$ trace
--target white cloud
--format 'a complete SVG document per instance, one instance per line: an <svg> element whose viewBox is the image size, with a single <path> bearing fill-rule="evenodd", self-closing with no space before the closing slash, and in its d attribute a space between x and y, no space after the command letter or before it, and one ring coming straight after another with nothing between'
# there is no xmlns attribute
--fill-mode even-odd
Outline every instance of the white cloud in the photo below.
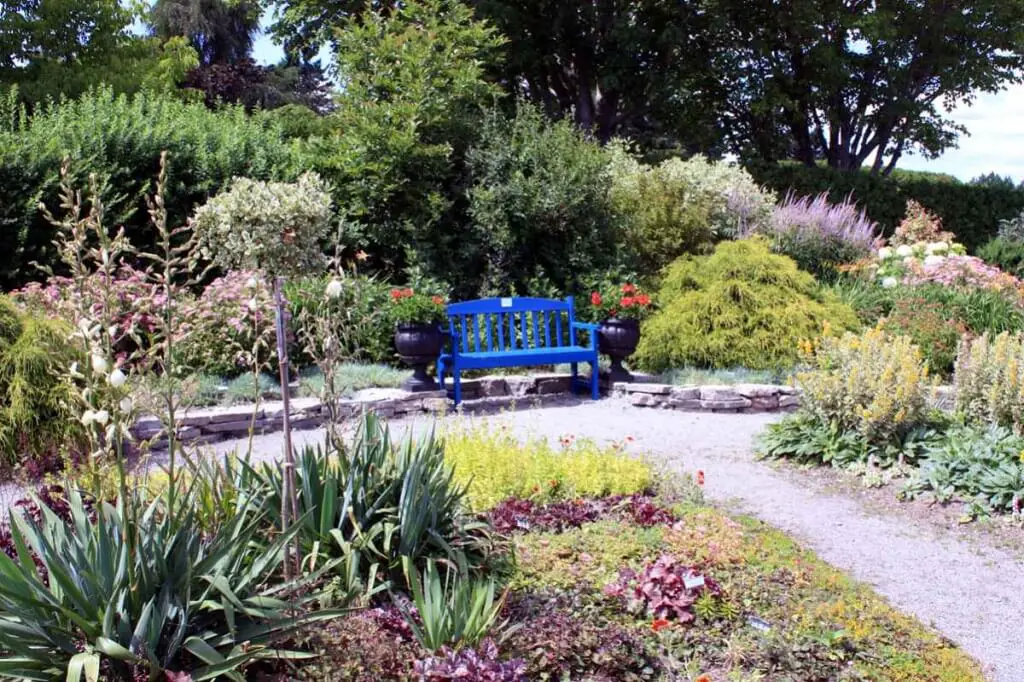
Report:
<svg viewBox="0 0 1024 682"><path fill-rule="evenodd" d="M898 165L902 168L949 173L965 181L988 172L1011 176L1018 183L1024 180L1024 85L1016 85L1000 93L979 95L973 106L960 105L950 113L951 118L967 127L969 135L961 135L958 148L946 151L938 160L928 160L918 156L904 157Z"/></svg>

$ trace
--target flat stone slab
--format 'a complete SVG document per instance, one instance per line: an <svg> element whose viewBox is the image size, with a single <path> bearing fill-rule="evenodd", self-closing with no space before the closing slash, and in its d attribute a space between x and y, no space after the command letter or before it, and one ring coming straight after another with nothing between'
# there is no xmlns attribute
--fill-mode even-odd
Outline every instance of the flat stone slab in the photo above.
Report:
<svg viewBox="0 0 1024 682"><path fill-rule="evenodd" d="M628 394L642 393L656 395L668 395L672 390L673 386L668 384L648 383L637 383L617 382L614 386L616 390L620 390Z"/></svg>

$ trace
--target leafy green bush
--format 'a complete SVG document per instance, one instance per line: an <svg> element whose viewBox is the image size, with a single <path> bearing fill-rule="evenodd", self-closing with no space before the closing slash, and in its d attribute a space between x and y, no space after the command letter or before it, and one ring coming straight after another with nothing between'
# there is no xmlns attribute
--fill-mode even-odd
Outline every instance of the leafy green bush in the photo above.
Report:
<svg viewBox="0 0 1024 682"><path fill-rule="evenodd" d="M865 326L873 326L902 306L910 312L914 305L921 304L933 309L944 319L974 335L979 335L986 332L993 334L1024 329L1024 312L1015 296L1006 293L984 289L951 287L930 283L909 287L901 286L886 288L873 282L850 278L837 281L829 287L840 299L852 307ZM922 351L927 355L929 349L922 347Z"/></svg>
<svg viewBox="0 0 1024 682"><path fill-rule="evenodd" d="M914 498L928 492L938 501L945 502L958 497L966 497L971 503L971 513L1003 512L1020 514L1024 498L1024 461L1020 455L1024 450L1024 438L1007 428L988 426L963 426L951 430L927 449L927 456L903 493Z"/></svg>
<svg viewBox="0 0 1024 682"><path fill-rule="evenodd" d="M0 552L0 663L6 675L23 679L96 679L120 680L155 679L185 674L196 680L221 676L241 681L240 666L270 654L275 657L289 654L266 648L306 624L337 616L339 611L305 612L303 605L318 598L318 592L307 591L304 600L289 599L289 588L309 588L322 576L312 573L290 586L274 580L284 557L284 548L292 532L265 541L255 498L240 501L209 533L195 523L195 488L182 486L178 493L180 504L172 509L145 498L87 507L78 493L69 494L69 523L47 507L35 520L15 511L11 531L17 551L15 560Z"/></svg>
<svg viewBox="0 0 1024 682"><path fill-rule="evenodd" d="M757 229L767 224L776 196L761 189L744 169L728 163L712 161L700 155L684 160L671 158L654 167L639 163L624 147L612 145L611 194L613 206L624 222L627 244L640 272L652 275L681 255L707 252L717 241Z"/></svg>
<svg viewBox="0 0 1024 682"><path fill-rule="evenodd" d="M214 112L199 104L186 104L169 95L141 93L131 97L114 95L109 89L98 89L72 101L61 101L41 106L29 117L17 117L11 126L0 127L0 269L0 282L8 289L36 276L30 262L57 265L52 246L52 228L37 208L41 200L58 216L59 172L63 159L71 158L71 185L83 187L86 176L94 173L103 184L109 223L123 226L135 247L149 249L155 238L144 201L151 179L157 176L161 151L169 152L169 175L166 200L171 225L182 224L195 208L237 175L258 179L291 179L300 165L295 149L284 140L279 127L262 118L249 118L242 108L227 108Z"/></svg>
<svg viewBox="0 0 1024 682"><path fill-rule="evenodd" d="M741 366L753 369L775 369L793 366L799 357L799 343L802 339L816 338L830 328L838 332L859 327L854 311L818 287L810 274L800 271L791 259L771 253L763 238L721 243L711 256L680 258L667 268L661 290L656 298L659 309L644 325L635 360L642 369L658 372L681 366L724 368Z"/></svg>
<svg viewBox="0 0 1024 682"><path fill-rule="evenodd" d="M41 473L43 469L56 463L54 456L76 454L84 445L84 433L79 422L80 413L73 388L64 378L69 366L81 357L69 340L70 330L62 322L17 311L7 298L3 296L0 300L0 418L0 455L5 466L22 466L31 474Z"/></svg>
<svg viewBox="0 0 1024 682"><path fill-rule="evenodd" d="M383 280L353 273L345 278L334 305L338 315L344 315L346 323L340 326L345 332L335 340L341 346L337 354L345 360L361 363L394 363L396 359L393 344L394 328L387 313L392 286ZM330 281L330 277L305 277L286 280L284 290L292 320L303 320L303 311L323 299L327 285ZM300 365L309 363L310 359L304 356L300 347L293 357Z"/></svg>
<svg viewBox="0 0 1024 682"><path fill-rule="evenodd" d="M769 166L752 166L748 169L757 181L781 194L791 191L800 196L813 196L825 192L836 203L850 196L865 212L870 219L878 223L885 234L891 234L903 218L907 201L912 198L940 217L945 228L957 235L958 240L972 252L994 236L1001 220L1014 218L1024 210L1024 189L1000 186L964 184L949 176L915 173L895 173L891 176L873 175L866 171L840 171L822 166L808 167L793 162Z"/></svg>
<svg viewBox="0 0 1024 682"><path fill-rule="evenodd" d="M918 348L930 371L937 376L943 377L951 375L961 337L967 332L966 326L950 315L950 310L937 303L930 303L923 297L911 296L897 299L888 315L880 321L880 327L892 335L907 337Z"/></svg>
<svg viewBox="0 0 1024 682"><path fill-rule="evenodd" d="M535 107L521 103L514 118L508 120L495 112L485 120L478 143L469 150L467 161L472 183L468 191L471 228L458 235L458 244L451 243L451 269L442 275L445 280L458 283L457 294L526 292L532 278L541 277L561 291L574 291L585 276L612 266L620 240L608 199L609 157L597 143L590 140L569 121L550 122Z"/></svg>
<svg viewBox="0 0 1024 682"><path fill-rule="evenodd" d="M1024 277L1024 242L1000 236L982 245L978 251L978 256L987 263L996 267L1019 278Z"/></svg>

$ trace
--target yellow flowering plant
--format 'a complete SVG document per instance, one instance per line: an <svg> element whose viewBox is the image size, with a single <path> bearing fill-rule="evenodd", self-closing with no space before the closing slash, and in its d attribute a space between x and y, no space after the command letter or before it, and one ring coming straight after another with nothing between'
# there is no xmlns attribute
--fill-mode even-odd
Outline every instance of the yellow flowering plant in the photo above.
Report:
<svg viewBox="0 0 1024 682"><path fill-rule="evenodd" d="M919 350L908 337L890 335L880 328L873 328L859 335L848 333L838 338L826 336L819 339L816 344L805 344L801 349L808 369L797 374L796 383L803 393L802 409L825 423L832 423L845 430L855 431L874 443L904 434L927 421L928 395L934 383Z"/></svg>

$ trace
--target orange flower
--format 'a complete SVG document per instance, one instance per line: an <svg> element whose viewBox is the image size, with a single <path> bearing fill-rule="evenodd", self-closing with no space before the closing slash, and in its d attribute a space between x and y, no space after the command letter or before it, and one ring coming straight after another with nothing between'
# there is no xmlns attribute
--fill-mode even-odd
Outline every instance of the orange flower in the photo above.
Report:
<svg viewBox="0 0 1024 682"><path fill-rule="evenodd" d="M409 288L405 288L401 293L403 297L411 297L415 294L414 293L413 289Z"/></svg>
<svg viewBox="0 0 1024 682"><path fill-rule="evenodd" d="M708 674L704 673L706 674L702 674L695 679L695 682L713 682L713 678Z"/></svg>
<svg viewBox="0 0 1024 682"><path fill-rule="evenodd" d="M651 624L652 631L657 632L661 630L670 626L670 622L665 619L655 619Z"/></svg>
<svg viewBox="0 0 1024 682"><path fill-rule="evenodd" d="M593 292L591 295L591 304L595 306L600 306L602 303L602 298L599 292Z"/></svg>
<svg viewBox="0 0 1024 682"><path fill-rule="evenodd" d="M443 305L444 301L442 297L435 294L432 298L433 303L437 305Z"/></svg>
<svg viewBox="0 0 1024 682"><path fill-rule="evenodd" d="M403 297L402 291L398 289L392 289L390 293L391 298L396 301Z"/></svg>
<svg viewBox="0 0 1024 682"><path fill-rule="evenodd" d="M635 299L637 303L642 306L649 306L651 302L650 296L646 294L640 294Z"/></svg>
<svg viewBox="0 0 1024 682"><path fill-rule="evenodd" d="M698 486L703 486L705 482L705 476L703 470L697 470L696 481Z"/></svg>

